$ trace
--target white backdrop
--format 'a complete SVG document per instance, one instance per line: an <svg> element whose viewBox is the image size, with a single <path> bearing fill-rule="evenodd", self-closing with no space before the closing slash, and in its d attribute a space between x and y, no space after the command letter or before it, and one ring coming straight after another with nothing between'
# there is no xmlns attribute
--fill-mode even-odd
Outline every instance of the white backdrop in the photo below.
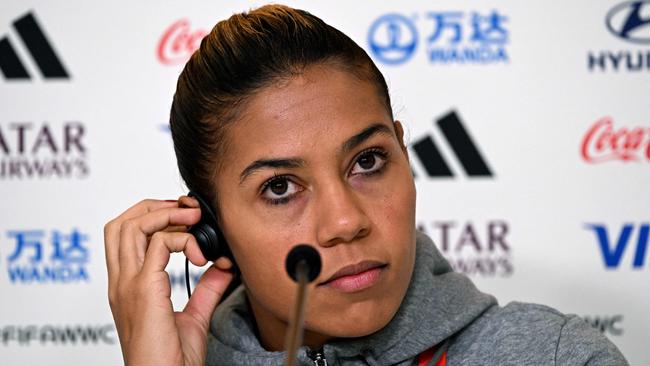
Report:
<svg viewBox="0 0 650 366"><path fill-rule="evenodd" d="M347 2L286 1L291 5L311 11L356 40L374 58L388 80L397 117L406 125L418 191L417 224L431 236L458 271L466 272L483 291L494 294L502 304L515 300L543 303L582 316L601 329L620 348L632 365L650 365L650 352L645 344L650 334L650 256L648 252L650 221L648 184L650 176L650 23L643 23L626 34L620 31L638 3L639 19L650 19L650 2L586 1L570 2L527 1ZM263 2L85 2L5 1L0 4L0 187L3 202L0 220L0 357L2 365L52 364L57 365L81 364L112 365L122 361L107 302L102 230L104 223L142 198L175 198L186 192L177 172L170 135L165 126L178 72L202 36L219 20ZM169 270L174 285L174 306L183 306L182 257L174 257ZM474 145L487 170L465 170L471 159L454 151L456 145ZM470 136L471 144L447 131L458 125Z"/></svg>

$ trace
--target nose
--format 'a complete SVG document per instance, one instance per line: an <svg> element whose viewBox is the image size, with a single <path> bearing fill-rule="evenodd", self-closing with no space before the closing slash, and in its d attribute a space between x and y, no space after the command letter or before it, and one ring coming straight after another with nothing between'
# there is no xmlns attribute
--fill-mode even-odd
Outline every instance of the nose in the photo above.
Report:
<svg viewBox="0 0 650 366"><path fill-rule="evenodd" d="M365 237L370 232L370 222L369 218L364 211L360 198L349 185L344 182L339 181L337 182L328 184L326 188L322 189L317 198L317 204L315 208L316 215L317 237L319 245L327 247L335 245L342 242L350 242L357 238Z"/></svg>

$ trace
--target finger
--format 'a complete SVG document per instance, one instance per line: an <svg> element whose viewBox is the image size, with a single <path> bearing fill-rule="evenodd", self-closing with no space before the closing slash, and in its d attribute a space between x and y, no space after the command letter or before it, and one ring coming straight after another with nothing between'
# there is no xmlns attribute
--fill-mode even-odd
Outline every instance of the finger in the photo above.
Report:
<svg viewBox="0 0 650 366"><path fill-rule="evenodd" d="M119 216L107 223L104 228L104 233L105 253L107 268L109 275L109 281L115 281L119 273L119 238L121 223L126 220L133 218L154 210L162 208L177 207L178 201L167 201L146 199L131 207Z"/></svg>
<svg viewBox="0 0 650 366"><path fill-rule="evenodd" d="M181 196L178 201L180 207L187 207L196 208L200 207L198 200L196 198L187 196Z"/></svg>
<svg viewBox="0 0 650 366"><path fill-rule="evenodd" d="M119 245L119 225L112 221L109 221L104 227L104 246L109 285L112 283L116 283L119 275L118 255Z"/></svg>
<svg viewBox="0 0 650 366"><path fill-rule="evenodd" d="M183 252L190 262L197 266L203 266L208 262L203 255L194 236L188 233L175 232L171 233L165 232L158 232L153 235L146 252L143 266L142 273L148 273L164 271L169 261L171 252Z"/></svg>
<svg viewBox="0 0 650 366"><path fill-rule="evenodd" d="M189 228L189 226L183 225L174 225L168 227L161 231L166 232L187 232ZM148 242L151 238L151 236L148 236Z"/></svg>
<svg viewBox="0 0 650 366"><path fill-rule="evenodd" d="M219 257L214 263L218 268L225 271L229 271L233 266L233 261L226 257Z"/></svg>
<svg viewBox="0 0 650 366"><path fill-rule="evenodd" d="M200 217L200 210L191 208L165 208L152 211L142 216L127 220L122 223L120 233L119 255L120 271L128 271L130 276L135 275L143 264L148 243L147 237L172 225L192 225L199 221Z"/></svg>
<svg viewBox="0 0 650 366"><path fill-rule="evenodd" d="M185 307L184 312L187 313L197 320L200 326L207 332L211 317L224 292L232 280L233 276L230 272L223 271L212 265L202 276L193 293Z"/></svg>
<svg viewBox="0 0 650 366"><path fill-rule="evenodd" d="M120 217L123 217L124 219L128 219L140 216L149 212L164 208L177 207L179 206L178 200L164 200L148 199L144 199L127 209Z"/></svg>
<svg viewBox="0 0 650 366"><path fill-rule="evenodd" d="M189 228L189 226L185 225L173 225L164 229L163 231L168 232L187 232Z"/></svg>

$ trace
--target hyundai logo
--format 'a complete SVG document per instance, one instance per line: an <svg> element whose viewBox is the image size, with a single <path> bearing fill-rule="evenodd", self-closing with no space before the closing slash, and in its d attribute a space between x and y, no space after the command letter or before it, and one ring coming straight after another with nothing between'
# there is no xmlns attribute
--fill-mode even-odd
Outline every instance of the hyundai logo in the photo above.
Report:
<svg viewBox="0 0 650 366"><path fill-rule="evenodd" d="M377 19L370 27L368 35L368 43L372 52L377 59L384 63L395 65L403 63L409 59L416 49L418 36L417 31L411 20L399 14L386 14Z"/></svg>
<svg viewBox="0 0 650 366"><path fill-rule="evenodd" d="M638 43L650 43L650 5L650 0L638 0L634 1L626 1L615 6L606 14L606 25L610 32L619 37L631 42Z"/></svg>

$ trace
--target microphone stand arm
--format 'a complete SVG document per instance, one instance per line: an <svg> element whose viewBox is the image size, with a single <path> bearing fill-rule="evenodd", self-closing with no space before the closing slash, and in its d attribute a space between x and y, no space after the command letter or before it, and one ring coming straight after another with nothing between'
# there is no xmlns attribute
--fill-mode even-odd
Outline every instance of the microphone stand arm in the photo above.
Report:
<svg viewBox="0 0 650 366"><path fill-rule="evenodd" d="M297 296L290 320L285 342L287 351L286 366L294 366L296 362L296 356L298 348L302 345L303 331L304 311L307 294L308 274L309 269L305 260L300 260L296 266L296 271L298 286Z"/></svg>

